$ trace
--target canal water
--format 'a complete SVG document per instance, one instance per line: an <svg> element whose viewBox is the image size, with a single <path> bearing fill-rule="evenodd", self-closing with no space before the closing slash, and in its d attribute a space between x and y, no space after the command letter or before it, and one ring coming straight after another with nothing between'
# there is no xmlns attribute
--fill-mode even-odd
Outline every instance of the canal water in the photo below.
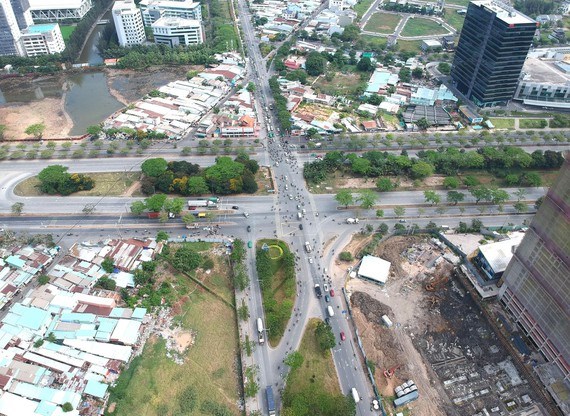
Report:
<svg viewBox="0 0 570 416"><path fill-rule="evenodd" d="M19 78L12 83L8 79L0 84L0 105L12 103L23 103L40 100L47 98L60 98L63 94L64 83L68 85L65 100L65 109L73 121L74 125L69 135L79 135L84 134L87 127L101 122L115 111L124 106L110 94L107 84L107 75L103 72L72 73L65 76L48 76L34 80L23 80ZM105 26L98 24L89 38L78 62L83 63L87 62L91 65L99 65L103 63L103 58L98 54L97 43ZM111 17L110 13L102 18L107 19Z"/></svg>

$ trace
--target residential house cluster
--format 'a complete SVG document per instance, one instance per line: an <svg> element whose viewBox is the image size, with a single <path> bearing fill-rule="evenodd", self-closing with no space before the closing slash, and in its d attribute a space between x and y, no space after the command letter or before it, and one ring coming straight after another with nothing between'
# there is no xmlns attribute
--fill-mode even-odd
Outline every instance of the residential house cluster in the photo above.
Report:
<svg viewBox="0 0 570 416"><path fill-rule="evenodd" d="M196 136L200 137L217 139L221 138L225 139L249 137L258 137L260 128L258 122L255 106L254 95L245 88L242 88L220 105L216 114L209 114L201 120L196 132Z"/></svg>
<svg viewBox="0 0 570 416"><path fill-rule="evenodd" d="M18 292L34 278L42 274L51 263L58 252L58 248L50 248L40 245L35 247L15 245L0 249L0 309L4 308Z"/></svg>
<svg viewBox="0 0 570 416"><path fill-rule="evenodd" d="M357 13L351 8L356 4L356 0L330 0L328 3L328 7L319 13L310 21L305 29L310 34L331 36L335 33L342 34L346 26L353 23L357 17Z"/></svg>
<svg viewBox="0 0 570 416"><path fill-rule="evenodd" d="M267 0L259 3L254 2L250 2L249 6L255 20L259 20L265 18L267 22L258 26L257 29L261 37L262 41L267 41L279 34L289 35L304 20L314 12L320 5L320 1L310 0L300 0L296 1L284 0Z"/></svg>
<svg viewBox="0 0 570 416"><path fill-rule="evenodd" d="M229 93L239 80L243 78L245 69L240 65L222 63L215 67L206 69L190 79L173 81L159 88L159 96L145 98L136 102L132 106L113 115L104 122L104 128L129 128L142 131L153 131L166 134L170 139L180 139L194 126L198 125L201 119Z"/></svg>
<svg viewBox="0 0 570 416"><path fill-rule="evenodd" d="M140 335L149 322L145 308L128 309L119 307L120 298L116 292L93 289L94 282L101 273L100 267L104 258L112 258L116 268L115 273L126 273L134 271L142 262L151 260L162 249L162 244L151 240L130 239L126 240L111 240L98 245L76 244L49 273L52 282L29 291L21 302L14 304L0 322L0 414L8 416L33 415L41 416L84 415L102 414L108 394L109 385L115 381L123 367L142 348L143 340ZM63 407L68 402L74 410L64 412Z"/></svg>

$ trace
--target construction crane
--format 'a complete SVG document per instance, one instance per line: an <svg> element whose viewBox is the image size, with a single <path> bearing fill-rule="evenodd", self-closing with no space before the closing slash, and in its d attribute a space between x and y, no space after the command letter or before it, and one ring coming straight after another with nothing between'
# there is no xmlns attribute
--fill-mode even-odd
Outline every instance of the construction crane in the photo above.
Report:
<svg viewBox="0 0 570 416"><path fill-rule="evenodd" d="M384 376L387 378L392 378L396 370L400 368L402 364L397 364L399 365L394 366L389 369L385 369L383 372Z"/></svg>

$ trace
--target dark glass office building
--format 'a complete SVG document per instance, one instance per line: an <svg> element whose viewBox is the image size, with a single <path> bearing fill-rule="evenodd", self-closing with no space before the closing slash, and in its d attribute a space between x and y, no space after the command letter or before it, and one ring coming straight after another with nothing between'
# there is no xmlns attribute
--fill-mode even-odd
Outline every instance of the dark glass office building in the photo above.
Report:
<svg viewBox="0 0 570 416"><path fill-rule="evenodd" d="M452 79L458 90L480 107L488 106L503 105L513 98L521 71L538 23L505 4L488 0L470 2L456 51L451 72Z"/></svg>

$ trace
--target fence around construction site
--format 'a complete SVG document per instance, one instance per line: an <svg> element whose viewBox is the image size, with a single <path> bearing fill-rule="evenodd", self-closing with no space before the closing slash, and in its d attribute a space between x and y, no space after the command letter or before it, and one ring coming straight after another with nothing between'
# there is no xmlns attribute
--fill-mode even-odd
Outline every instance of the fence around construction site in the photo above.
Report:
<svg viewBox="0 0 570 416"><path fill-rule="evenodd" d="M367 357L360 337L358 331L357 325L353 322L352 327L353 327L359 349L364 359L364 363L376 398L380 406L380 410L383 416L387 416L382 400L375 381L374 376L370 368L367 364ZM352 308L351 308L348 296L344 287L343 286L342 291L347 307L348 314L352 320Z"/></svg>

